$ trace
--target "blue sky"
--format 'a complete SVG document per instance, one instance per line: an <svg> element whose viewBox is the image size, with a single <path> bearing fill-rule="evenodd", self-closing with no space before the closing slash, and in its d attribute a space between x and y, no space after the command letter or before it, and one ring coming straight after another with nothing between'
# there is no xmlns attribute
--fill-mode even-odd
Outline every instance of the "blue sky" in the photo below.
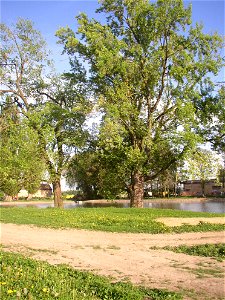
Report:
<svg viewBox="0 0 225 300"><path fill-rule="evenodd" d="M76 29L76 23L75 16L84 11L88 16L100 19L101 18L100 14L95 14L95 11L98 6L97 0L86 0L80 1L72 0L68 1L64 0L59 1L53 0L47 1L41 0L37 1L33 0L26 1L14 0L15 1L7 0L1 0L1 22L8 24L15 23L19 17L30 19L34 22L36 28L40 31L47 42L53 54L56 59L57 69L60 72L68 68L66 56L61 57L62 45L56 45L57 38L54 35L57 29L67 25L73 29ZM225 35L225 0L192 0L193 10L193 22L202 22L204 25L204 31L209 33L217 31L222 35ZM222 73L222 77L224 77L224 73Z"/></svg>

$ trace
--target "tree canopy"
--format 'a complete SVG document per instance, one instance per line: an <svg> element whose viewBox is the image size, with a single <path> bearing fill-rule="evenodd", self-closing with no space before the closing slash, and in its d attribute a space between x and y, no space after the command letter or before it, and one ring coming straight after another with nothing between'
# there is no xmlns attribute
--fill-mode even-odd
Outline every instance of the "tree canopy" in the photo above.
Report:
<svg viewBox="0 0 225 300"><path fill-rule="evenodd" d="M49 60L45 42L39 32L35 30L32 22L28 20L19 19L17 23L11 27L1 24L1 32L3 65L1 71L2 87L0 91L2 95L9 95L12 100L12 105L16 106L18 110L27 121L28 126L37 134L40 153L44 160L53 186L54 196L54 203L56 207L62 207L61 186L60 181L71 155L77 147L81 146L85 138L84 122L91 106L88 100L88 85L81 79L85 77L85 71L77 61L73 62L73 78L68 74L59 75L55 73L51 66L52 64Z"/></svg>
<svg viewBox="0 0 225 300"><path fill-rule="evenodd" d="M218 85L208 86L206 90L202 91L202 95L201 100L196 103L199 116L202 126L199 130L200 134L203 136L205 141L210 142L214 150L224 155L225 153L225 83L220 83L218 89Z"/></svg>
<svg viewBox="0 0 225 300"><path fill-rule="evenodd" d="M187 160L187 172L191 178L192 179L197 179L201 181L202 191L202 195L205 195L205 190L204 192L206 180L207 181L213 178L217 178L218 176L219 169L221 168L218 158L212 151L198 148L198 149L191 154Z"/></svg>
<svg viewBox="0 0 225 300"><path fill-rule="evenodd" d="M35 189L41 177L42 167L38 169L39 164L47 169L54 192L54 203L56 207L63 207L61 192L61 177L66 174L70 182L78 180L86 194L95 197L100 195L109 197L125 190L129 193L131 207L143 207L144 187L158 177L163 181L167 173L176 178L176 169L180 161L189 156L200 142L209 141L217 151L224 153L224 140L225 100L224 85L217 86L214 81L214 77L224 65L224 59L221 55L225 40L216 33L209 34L203 33L203 25L191 23L191 6L186 6L182 0L160 0L152 2L147 0L102 0L97 12L104 16L103 22L88 18L83 12L77 18L78 28L76 33L68 27L59 29L56 34L70 59L71 71L63 74L56 74L49 58L46 43L31 21L20 19L14 26L0 25L2 46L1 51L1 84L2 106L0 123L1 171L1 189L5 189L6 193L14 194L22 184L30 190ZM95 146L90 148L86 141L92 137L88 131L86 120L93 107L101 116L97 134L91 142Z"/></svg>
<svg viewBox="0 0 225 300"><path fill-rule="evenodd" d="M20 114L15 104L12 104L11 98L8 96L5 102L1 107L0 120L0 190L10 196L16 196L21 189L23 188L27 189L29 193L34 193L39 188L41 180L44 180L45 164L42 156L40 150L37 133L33 129L28 126L27 122L23 119L21 120Z"/></svg>
<svg viewBox="0 0 225 300"><path fill-rule="evenodd" d="M191 6L186 8L182 0L159 0L155 2L144 0L103 0L97 12L107 15L106 24L87 17L83 12L77 18L80 27L76 33L69 28L61 28L57 34L66 51L72 58L76 57L85 63L88 69L87 78L91 84L103 116L100 131L100 142L99 146L103 154L112 164L116 173L120 174L119 170L123 170L121 178L129 191L132 206L143 207L143 191L145 182L158 176L181 158L201 140L196 130L200 124L197 112L196 101L201 101L201 89L212 83L211 75L216 75L224 63L219 51L223 46L223 39L217 34L204 34L202 25L196 24L191 25Z"/></svg>

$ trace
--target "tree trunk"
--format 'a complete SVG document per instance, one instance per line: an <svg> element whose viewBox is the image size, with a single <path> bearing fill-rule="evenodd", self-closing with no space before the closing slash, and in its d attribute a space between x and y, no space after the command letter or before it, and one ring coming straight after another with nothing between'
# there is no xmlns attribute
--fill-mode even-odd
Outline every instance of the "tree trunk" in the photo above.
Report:
<svg viewBox="0 0 225 300"><path fill-rule="evenodd" d="M205 182L203 179L201 182L202 193L202 197L205 197Z"/></svg>
<svg viewBox="0 0 225 300"><path fill-rule="evenodd" d="M62 198L61 185L60 180L56 180L53 182L53 186L54 200L54 207L57 208L63 208L63 202Z"/></svg>
<svg viewBox="0 0 225 300"><path fill-rule="evenodd" d="M4 195L3 200L9 202L13 201L13 196L8 195Z"/></svg>
<svg viewBox="0 0 225 300"><path fill-rule="evenodd" d="M28 194L26 201L27 199L28 201L32 199L33 198L33 194L29 193Z"/></svg>
<svg viewBox="0 0 225 300"><path fill-rule="evenodd" d="M143 204L144 188L144 179L142 174L138 171L133 173L131 177L130 195L130 207L143 208Z"/></svg>

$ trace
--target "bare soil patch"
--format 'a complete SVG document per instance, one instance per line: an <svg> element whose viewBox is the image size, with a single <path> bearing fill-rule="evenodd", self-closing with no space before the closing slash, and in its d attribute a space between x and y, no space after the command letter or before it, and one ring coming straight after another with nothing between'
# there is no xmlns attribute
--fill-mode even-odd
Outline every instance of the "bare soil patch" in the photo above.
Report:
<svg viewBox="0 0 225 300"><path fill-rule="evenodd" d="M58 264L65 263L77 269L92 271L97 274L111 276L116 280L123 280L128 279L136 284L141 284L153 288L163 288L176 291L183 291L186 295L184 299L200 299L205 300L220 299L224 299L225 295L224 273L225 269L225 262L219 262L213 259L177 253L161 249L155 251L152 247L176 246L184 244L191 245L210 243L221 243L225 241L225 232L186 233L178 234L138 234L99 232L94 231L65 229L60 230L41 228L26 225L2 224L1 229L1 241L5 250L16 252L20 252L36 259L45 260L52 264Z"/></svg>

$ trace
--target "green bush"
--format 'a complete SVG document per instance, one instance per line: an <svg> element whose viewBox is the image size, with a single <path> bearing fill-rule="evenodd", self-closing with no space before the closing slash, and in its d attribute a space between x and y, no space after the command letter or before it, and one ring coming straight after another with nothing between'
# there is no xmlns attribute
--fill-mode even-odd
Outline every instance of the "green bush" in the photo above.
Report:
<svg viewBox="0 0 225 300"><path fill-rule="evenodd" d="M4 196L4 192L2 191L0 191L0 201L3 201Z"/></svg>

